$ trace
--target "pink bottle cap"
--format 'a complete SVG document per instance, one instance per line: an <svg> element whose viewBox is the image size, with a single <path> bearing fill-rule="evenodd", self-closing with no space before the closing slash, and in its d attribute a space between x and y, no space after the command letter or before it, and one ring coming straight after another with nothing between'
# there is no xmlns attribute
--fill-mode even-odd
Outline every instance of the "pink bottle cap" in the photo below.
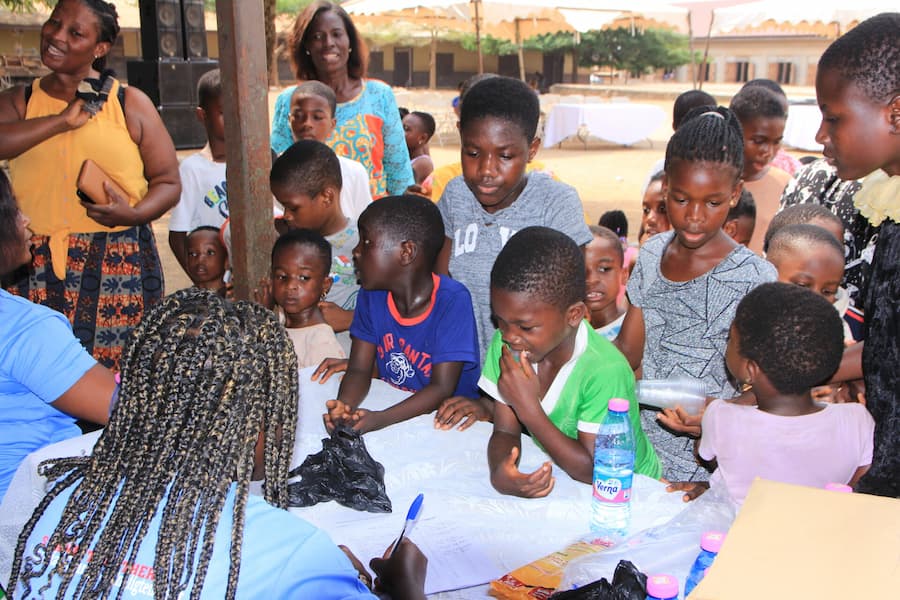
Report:
<svg viewBox="0 0 900 600"><path fill-rule="evenodd" d="M718 553L725 538L726 534L718 531L709 531L704 533L701 539L701 548L709 552Z"/></svg>
<svg viewBox="0 0 900 600"><path fill-rule="evenodd" d="M629 402L627 399L619 398L613 398L609 400L608 405L609 410L617 412L628 412L629 408Z"/></svg>
<svg viewBox="0 0 900 600"><path fill-rule="evenodd" d="M851 486L843 484L837 483L832 482L825 485L823 489L830 491L848 493L852 493L853 490Z"/></svg>
<svg viewBox="0 0 900 600"><path fill-rule="evenodd" d="M646 590L647 594L652 597L664 599L677 598L679 590L678 580L674 576L663 574L658 575L651 575L647 577Z"/></svg>

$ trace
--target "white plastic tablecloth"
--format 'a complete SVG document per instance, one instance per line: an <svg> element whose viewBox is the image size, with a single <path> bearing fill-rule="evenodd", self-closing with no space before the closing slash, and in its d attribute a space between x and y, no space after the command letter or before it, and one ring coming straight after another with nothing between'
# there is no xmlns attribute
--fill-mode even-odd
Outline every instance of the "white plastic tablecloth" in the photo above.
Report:
<svg viewBox="0 0 900 600"><path fill-rule="evenodd" d="M555 467L556 484L548 498L526 499L500 495L490 486L485 449L493 426L482 422L463 432L434 430L432 415L425 415L364 436L370 454L385 467L385 487L394 507L391 514L360 513L331 502L290 510L328 532L336 543L347 545L367 564L372 555L382 552L400 531L409 504L419 492L425 495L421 520L409 538L423 546L430 531L451 531L477 545L489 558L496 577L568 545L588 531L591 487L575 481ZM44 492L45 481L36 475L36 465L45 458L89 452L98 435L93 434L45 448L29 456L20 468L0 509L0 575L6 580L10 563L7 549L15 546L16 533ZM321 450L326 433L321 419L325 401L336 396L339 381L335 378L323 385L308 380L313 368L300 371L301 404L293 464L298 466L308 454ZM683 508L680 494L667 494L660 482L641 476L635 476L632 532L665 522ZM363 406L374 409L395 404L407 395L376 379ZM523 471L532 471L549 458L523 435L521 467ZM487 598L487 585L437 594L438 598ZM429 556L429 572L442 566L441 556ZM391 532L387 537L372 532Z"/></svg>
<svg viewBox="0 0 900 600"><path fill-rule="evenodd" d="M819 152L823 149L822 145L816 142L815 137L820 125L822 118L821 112L818 106L811 104L791 104L789 110L783 136L783 145L798 149Z"/></svg>
<svg viewBox="0 0 900 600"><path fill-rule="evenodd" d="M572 136L578 135L582 125L586 127L588 135L622 145L630 145L646 139L664 122L666 115L662 109L654 105L630 103L616 103L556 104L548 115L544 131L544 147L551 147Z"/></svg>

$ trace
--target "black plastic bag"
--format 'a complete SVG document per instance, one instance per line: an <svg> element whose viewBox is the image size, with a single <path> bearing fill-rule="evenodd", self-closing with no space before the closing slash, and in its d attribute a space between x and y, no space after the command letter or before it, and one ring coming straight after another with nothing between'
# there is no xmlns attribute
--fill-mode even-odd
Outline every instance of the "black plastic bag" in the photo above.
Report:
<svg viewBox="0 0 900 600"><path fill-rule="evenodd" d="M368 453L361 435L350 427L336 426L330 437L323 439L323 451L308 456L300 466L289 473L289 477L301 476L301 481L288 484L289 506L296 507L312 506L318 503L333 500L344 506L357 510L378 513L390 513L392 508L384 486L384 468Z"/></svg>
<svg viewBox="0 0 900 600"><path fill-rule="evenodd" d="M629 561L621 560L615 568L612 585L604 578L574 590L558 592L551 596L551 600L646 600L646 583L647 577L642 573Z"/></svg>

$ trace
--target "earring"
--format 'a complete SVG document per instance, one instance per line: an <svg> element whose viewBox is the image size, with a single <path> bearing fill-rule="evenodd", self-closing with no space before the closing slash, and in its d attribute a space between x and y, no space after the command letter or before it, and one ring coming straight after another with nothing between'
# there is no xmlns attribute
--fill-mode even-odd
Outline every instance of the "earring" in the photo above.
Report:
<svg viewBox="0 0 900 600"><path fill-rule="evenodd" d="M305 50L306 55L310 55L310 51L309 50Z"/></svg>
<svg viewBox="0 0 900 600"><path fill-rule="evenodd" d="M740 392L743 393L747 392L753 389L753 384L752 380L748 378L746 381L742 382L740 388Z"/></svg>
<svg viewBox="0 0 900 600"><path fill-rule="evenodd" d="M325 301L327 294L323 291L321 295L320 296L320 301Z"/></svg>

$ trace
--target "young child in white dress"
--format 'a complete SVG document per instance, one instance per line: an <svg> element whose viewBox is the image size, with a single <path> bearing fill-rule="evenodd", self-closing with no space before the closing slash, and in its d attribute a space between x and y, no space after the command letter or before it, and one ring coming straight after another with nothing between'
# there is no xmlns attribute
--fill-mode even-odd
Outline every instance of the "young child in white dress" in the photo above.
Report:
<svg viewBox="0 0 900 600"><path fill-rule="evenodd" d="M292 229L280 236L274 244L271 261L271 284L272 298L283 314L285 327L294 346L299 368L319 365L325 358L346 358L345 354L337 340L335 333L325 320L318 304L327 294L331 287L330 267L332 260L332 248L328 241L318 233L309 229Z"/></svg>

